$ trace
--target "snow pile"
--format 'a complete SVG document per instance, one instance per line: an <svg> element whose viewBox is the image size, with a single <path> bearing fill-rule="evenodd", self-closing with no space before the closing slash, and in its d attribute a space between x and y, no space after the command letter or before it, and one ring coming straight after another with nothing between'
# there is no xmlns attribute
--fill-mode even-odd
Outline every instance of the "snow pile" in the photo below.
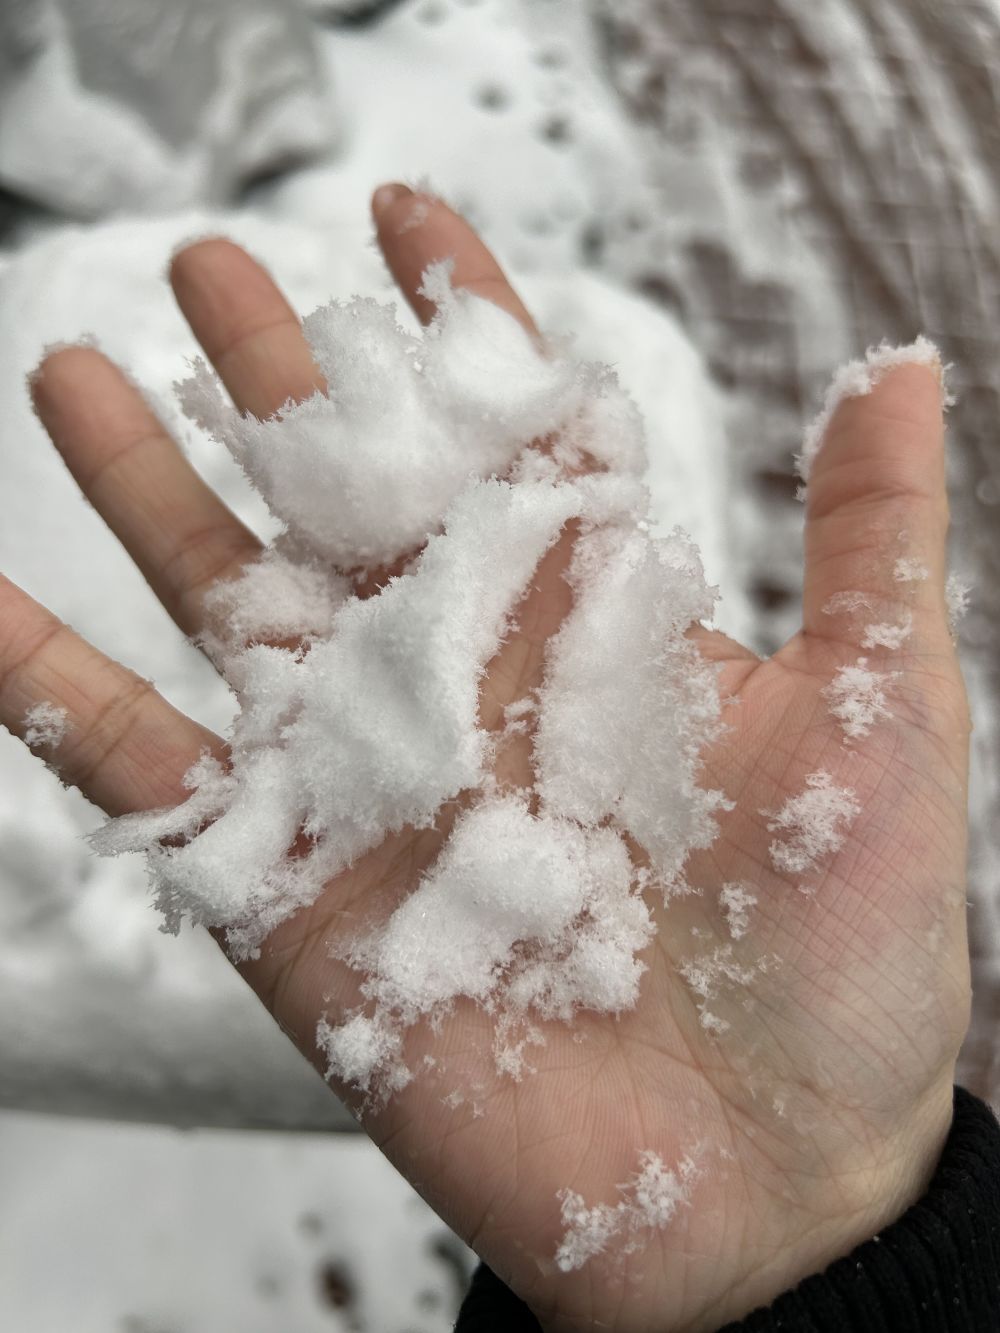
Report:
<svg viewBox="0 0 1000 1333"><path fill-rule="evenodd" d="M422 339L397 327L392 310L365 300L326 306L304 324L317 363L334 388L263 422L236 414L203 367L182 390L187 408L241 463L285 529L260 562L211 594L207 645L239 700L228 769L205 755L186 777L192 798L177 808L113 819L93 839L101 852L146 851L160 909L174 928L182 917L223 929L236 957L252 956L270 931L392 834L438 826L446 806L458 802L454 825L435 863L402 904L332 946L364 975L362 1008L318 1033L333 1074L381 1097L409 1080L402 1035L421 1015L436 1019L461 994L498 1013L498 1033L533 1015L569 1019L579 1007L614 1013L634 1005L652 923L639 888L671 889L691 849L711 843L722 796L697 787L699 750L720 731L717 680L685 633L714 607L693 545L681 535L650 536L639 417L610 372L537 345L513 318L488 302L451 288L445 265L424 278L439 313ZM494 770L502 740L480 720L480 687L488 666L508 637L541 561L572 524L571 609L548 643L544 683L512 699L507 721L534 740L534 789L504 788ZM501 1066L518 1073L517 1047L497 1050ZM642 849L641 867L629 856L626 834Z"/></svg>
<svg viewBox="0 0 1000 1333"><path fill-rule="evenodd" d="M837 852L843 846L845 830L861 811L855 792L849 788L836 787L829 773L821 770L806 776L806 790L787 800L779 811L769 817L768 831L787 835L785 842L775 839L770 845L769 851L775 868L783 873L798 874L812 870L821 859Z"/></svg>
<svg viewBox="0 0 1000 1333"><path fill-rule="evenodd" d="M623 1254L633 1253L641 1243L636 1233L650 1229L662 1229L671 1221L680 1206L686 1204L699 1175L697 1163L689 1155L683 1158L675 1171L666 1167L660 1156L646 1149L640 1155L640 1168L633 1178L618 1188L621 1198L616 1205L604 1204L588 1207L580 1194L564 1188L559 1194L563 1222L567 1229L557 1251L556 1262L563 1273L579 1269L593 1256L605 1250L611 1238L626 1236L621 1248Z"/></svg>
<svg viewBox="0 0 1000 1333"><path fill-rule="evenodd" d="M867 657L859 657L855 664L841 667L830 684L821 691L830 702L830 712L840 723L846 739L859 740L867 737L875 723L893 716L886 705L885 688L899 673L881 673L869 670Z"/></svg>

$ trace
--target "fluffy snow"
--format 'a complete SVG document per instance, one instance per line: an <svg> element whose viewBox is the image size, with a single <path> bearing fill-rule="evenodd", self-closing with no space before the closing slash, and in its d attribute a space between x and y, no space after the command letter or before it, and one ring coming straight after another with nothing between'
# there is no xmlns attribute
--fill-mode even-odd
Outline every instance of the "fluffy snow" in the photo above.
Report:
<svg viewBox="0 0 1000 1333"><path fill-rule="evenodd" d="M69 726L67 710L44 700L30 708L24 718L24 743L30 747L38 747L53 749L58 746L65 736Z"/></svg>
<svg viewBox="0 0 1000 1333"><path fill-rule="evenodd" d="M845 399L864 396L870 393L886 374L901 366L911 364L925 365L937 371L942 380L942 393L946 405L952 401L944 384L944 372L939 351L931 341L921 335L912 345L894 346L886 342L868 349L864 360L853 360L838 370L826 392L822 409L807 429L802 449L796 458L797 470L804 483L808 483L811 470L837 409Z"/></svg>
<svg viewBox="0 0 1000 1333"><path fill-rule="evenodd" d="M370 245L362 179L353 182L351 156L298 202L311 218L330 196L351 198L322 227L243 214L197 214L55 231L10 260L2 271L0 391L12 408L0 424L0 481L8 494L46 495L45 508L11 505L0 540L3 570L97 645L154 682L175 705L219 733L231 723L234 697L207 662L177 633L122 550L79 494L31 411L22 381L48 343L92 331L105 352L130 370L202 475L241 519L273 544L233 599L231 584L218 588L209 644L215 659L233 646L325 635L349 582L288 546L287 539L227 452L182 417L171 388L197 350L161 277L167 256L186 238L225 231L264 262L299 309L314 307L326 291L387 295L385 271ZM4 944L0 952L0 1035L7 1104L167 1119L181 1123L343 1126L348 1117L207 940L193 931L167 942L149 909L140 857L94 861L79 840L98 815L10 738L1 738L4 781L0 787ZM520 275L516 280L542 327L575 332L587 363L613 360L648 424L652 533L667 535L679 521L693 534L709 568L728 579L726 628L738 635L748 618L728 557L720 481L725 472L719 403L699 357L675 321L597 274L577 270L571 279ZM491 241L515 226L502 207L486 232ZM142 338L123 311L142 310ZM217 1019L210 1025L199 1020L209 1005Z"/></svg>
<svg viewBox="0 0 1000 1333"><path fill-rule="evenodd" d="M518 1043L504 1037L528 1013L568 1019L579 1007L613 1013L634 1005L651 924L637 885L671 887L691 850L711 843L722 794L699 787L699 753L720 729L717 679L685 632L713 612L714 599L689 538L651 534L641 423L610 371L577 360L563 347L541 347L500 307L450 287L447 265L424 276L439 313L422 337L401 330L391 309L366 299L328 305L304 322L315 360L334 387L263 422L229 409L204 367L181 389L187 412L228 446L284 528L259 565L211 593L209 646L239 702L227 769L205 755L184 779L193 796L174 810L128 815L108 823L91 841L105 855L145 850L158 903L171 929L184 918L223 929L236 957L251 957L271 930L394 832L431 827L447 803L471 798L430 872L388 920L346 949L372 1009L319 1029L332 1074L380 1097L406 1084L400 1033L423 1016L435 1017L461 994L500 1012L497 1062L518 1073ZM495 792L496 740L480 722L480 684L541 561L572 521L580 526L567 579L575 604L547 649L545 680L534 704L537 813L522 796ZM402 560L403 569L366 596L350 584ZM631 862L623 836L630 835L649 860L640 872ZM525 728L527 699L507 720ZM297 628L301 642L279 641Z"/></svg>
<svg viewBox="0 0 1000 1333"><path fill-rule="evenodd" d="M957 574L950 574L946 582L945 595L949 621L953 634L957 629L958 625L968 611L971 601L971 587L967 581Z"/></svg>
<svg viewBox="0 0 1000 1333"><path fill-rule="evenodd" d="M926 581L930 576L930 571L922 561L913 557L900 557L894 562L894 579L898 582L919 582Z"/></svg>
<svg viewBox="0 0 1000 1333"><path fill-rule="evenodd" d="M769 849L773 865L778 871L788 874L800 874L815 869L821 860L839 851L843 845L847 829L861 811L854 789L835 786L830 773L820 770L806 776L806 788L797 795L788 798L779 811L769 817L768 831L782 834L784 838L772 841Z"/></svg>
<svg viewBox="0 0 1000 1333"><path fill-rule="evenodd" d="M757 899L744 884L737 883L727 883L720 892L719 899L720 907L725 917L731 936L735 940L741 939L746 933L749 925L750 909L757 905Z"/></svg>
<svg viewBox="0 0 1000 1333"><path fill-rule="evenodd" d="M861 740L868 736L876 723L892 716L886 702L886 688L899 673L882 673L869 669L867 657L859 657L855 663L845 665L838 670L830 684L823 688L822 694L830 701L830 713L839 721L846 739Z"/></svg>
<svg viewBox="0 0 1000 1333"><path fill-rule="evenodd" d="M912 634L913 621L912 614L907 612L900 623L896 624L882 622L866 625L860 647L867 649L883 647L892 651L898 651Z"/></svg>
<svg viewBox="0 0 1000 1333"><path fill-rule="evenodd" d="M639 1169L631 1179L618 1187L619 1203L588 1206L580 1194L567 1189L559 1192L562 1220L566 1230L556 1254L557 1265L564 1273L579 1269L590 1259L606 1250L612 1240L618 1241L623 1254L638 1248L642 1231L663 1229L675 1216L678 1208L687 1204L700 1174L696 1161L689 1155L681 1159L676 1170L666 1167L661 1157L650 1149L639 1153Z"/></svg>
<svg viewBox="0 0 1000 1333"><path fill-rule="evenodd" d="M735 958L732 944L719 945L709 953L681 964L678 970L695 996L701 1024L707 1030L720 1035L729 1029L729 1023L712 1012L707 1007L707 1002L715 998L722 984L745 985L752 981L761 965L756 968L746 967Z"/></svg>

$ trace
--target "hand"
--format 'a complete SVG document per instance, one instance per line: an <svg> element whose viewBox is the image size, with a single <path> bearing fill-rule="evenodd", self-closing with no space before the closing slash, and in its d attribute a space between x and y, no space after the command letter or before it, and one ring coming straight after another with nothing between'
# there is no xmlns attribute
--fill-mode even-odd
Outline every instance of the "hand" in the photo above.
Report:
<svg viewBox="0 0 1000 1333"><path fill-rule="evenodd" d="M924 1191L950 1126L952 1078L971 1003L964 913L967 710L944 604L946 510L940 380L924 366L892 371L869 397L847 400L836 413L808 487L803 629L767 662L712 631L694 629L702 653L719 663L730 729L706 757L705 781L734 802L711 849L692 858L686 876L699 893L660 907L638 1007L617 1019L581 1013L573 1030L551 1023L521 1083L496 1076L490 1056L492 1018L463 1002L438 1033L414 1028L405 1050L411 1066L430 1053L447 1064L447 1078L419 1077L380 1111L362 1109L350 1088L340 1089L375 1141L439 1212L533 1308L546 1329L711 1330L767 1301L895 1220ZM72 473L185 634L198 634L206 589L257 556L259 544L198 478L132 386L99 352L82 346L50 354L33 384L37 411ZM0 580L0 722L22 735L25 712L43 700L67 709L71 729L53 757L63 776L112 814L178 803L185 795L180 779L203 748L225 748L130 672L104 657L13 585ZM210 239L177 255L171 277L180 307L239 408L262 417L323 387L296 317L266 274L232 243ZM329 956L329 943L374 903L408 891L439 850L439 835L398 835L328 887L313 907L283 924L242 972L284 1029L317 1064L316 1025L358 1002L358 976ZM574 1189L590 1204L613 1203L645 1147L672 1164L694 1151L700 1168L688 1205L633 1253L562 1274L551 1261L564 1231L556 1191ZM408 192L384 188L374 200L379 239L390 269L422 320L433 312L416 290L428 262L455 255L455 281L531 321L494 261L464 222L441 204L421 202L422 225L401 227L415 204ZM544 561L512 635L490 667L481 698L483 725L499 728L504 705L540 683L544 643L568 610L569 533ZM892 672L890 711L865 738L847 746L824 690L840 667L857 661L864 615L822 609L843 591L863 592L880 621L914 621L900 650L869 649L870 665ZM856 793L861 808L841 848L806 875L778 873L770 855L773 816L820 769ZM727 946L741 980L720 980L707 1001L680 969ZM723 885L739 882L756 896L746 933L734 940L719 901ZM502 751L507 781L530 782L530 751ZM927 567L927 581L900 583L893 575L900 556ZM451 1088L476 1091L457 1107L442 1100Z"/></svg>

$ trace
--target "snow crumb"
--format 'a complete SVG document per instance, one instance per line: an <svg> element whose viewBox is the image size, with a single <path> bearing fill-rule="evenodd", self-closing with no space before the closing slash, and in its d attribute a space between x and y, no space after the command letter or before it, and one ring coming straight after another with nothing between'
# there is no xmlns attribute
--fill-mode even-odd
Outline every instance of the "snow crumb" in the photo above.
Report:
<svg viewBox="0 0 1000 1333"><path fill-rule="evenodd" d="M754 979L757 969L739 964L734 957L731 943L715 948L712 952L681 964L678 970L695 994L701 1026L707 1031L720 1035L729 1030L729 1023L708 1009L707 1002L715 998L722 984L747 985Z"/></svg>
<svg viewBox="0 0 1000 1333"><path fill-rule="evenodd" d="M930 570L920 561L912 557L901 557L895 561L893 576L897 582L917 582L926 581L930 576Z"/></svg>
<svg viewBox="0 0 1000 1333"><path fill-rule="evenodd" d="M726 919L731 936L736 941L744 937L748 929L750 909L757 904L757 897L749 892L744 885L737 883L727 883L722 887L719 897L720 907Z"/></svg>
<svg viewBox="0 0 1000 1333"><path fill-rule="evenodd" d="M859 591L851 590L846 590L835 594L829 598L822 608L822 613L828 615L853 612L862 609L871 609L871 600L869 596Z"/></svg>
<svg viewBox="0 0 1000 1333"><path fill-rule="evenodd" d="M639 1169L636 1175L617 1188L621 1198L616 1205L604 1204L588 1207L581 1195L566 1188L558 1193L565 1233L556 1253L556 1263L562 1272L578 1270L591 1258L605 1250L612 1238L625 1237L624 1252L633 1252L640 1247L639 1233L651 1229L663 1230L670 1222L680 1206L687 1204L700 1173L696 1162L689 1156L683 1157L675 1171L666 1167L661 1157L651 1150L645 1150L639 1154Z"/></svg>
<svg viewBox="0 0 1000 1333"><path fill-rule="evenodd" d="M899 625L885 623L870 624L866 627L861 643L861 647L868 649L878 647L883 647L892 651L898 651L912 633L913 621L912 613L907 612Z"/></svg>
<svg viewBox="0 0 1000 1333"><path fill-rule="evenodd" d="M813 464L825 438L835 413L845 399L868 395L889 372L904 365L925 365L937 370L942 379L942 392L946 407L953 402L945 386L940 353L931 341L922 336L910 345L894 346L885 341L878 346L869 348L864 360L855 360L838 370L826 393L822 410L807 429L801 453L796 456L796 467L804 483L808 483Z"/></svg>
<svg viewBox="0 0 1000 1333"><path fill-rule="evenodd" d="M27 746L53 749L59 745L64 738L69 728L69 722L67 710L48 701L42 701L30 708L24 716L23 724L25 728L23 739Z"/></svg>
<svg viewBox="0 0 1000 1333"><path fill-rule="evenodd" d="M208 593L205 644L237 699L226 767L205 754L185 777L190 798L178 807L111 819L91 840L105 854L144 850L166 929L185 919L222 930L235 958L253 957L271 931L392 834L434 827L442 808L462 797L462 808L435 862L392 912L330 947L361 974L361 1002L355 1012L321 1023L317 1034L332 1076L380 1101L415 1077L403 1058L406 1030L421 1019L436 1023L464 996L494 1015L497 1069L520 1078L541 1019L569 1021L581 1009L614 1015L635 1005L653 924L641 891L677 885L687 855L713 841L722 794L699 786L701 750L722 728L717 676L686 635L691 623L710 618L715 603L693 544L680 532L654 538L649 529L642 422L610 370L578 361L565 346L542 348L499 306L452 287L450 264L428 269L422 288L438 312L422 335L400 329L393 308L368 300L329 303L303 322L315 361L332 388L260 421L227 405L219 383L202 365L180 389L185 409L230 449L285 530L262 556ZM493 773L499 738L480 723L480 686L544 557L572 523L571 610L547 645L543 687L506 708L507 729L533 736L535 790L504 795ZM643 848L649 865L633 866L627 838Z"/></svg>
<svg viewBox="0 0 1000 1333"><path fill-rule="evenodd" d="M806 776L806 790L788 799L777 814L771 815L767 827L769 832L779 832L788 836L785 841L774 840L770 845L769 851L775 868L783 873L796 874L812 870L822 858L837 852L843 846L846 829L860 812L861 808L853 789L835 786L829 773L821 770Z"/></svg>
<svg viewBox="0 0 1000 1333"><path fill-rule="evenodd" d="M877 721L891 718L892 714L886 705L885 688L899 673L879 673L868 669L868 659L860 656L854 665L846 665L840 668L831 683L821 691L830 702L830 712L840 723L846 739L858 740L866 738ZM888 625L873 628L889 630Z"/></svg>
<svg viewBox="0 0 1000 1333"><path fill-rule="evenodd" d="M950 574L946 582L945 596L950 629L953 634L956 632L958 625L967 612L971 601L971 585L956 574Z"/></svg>

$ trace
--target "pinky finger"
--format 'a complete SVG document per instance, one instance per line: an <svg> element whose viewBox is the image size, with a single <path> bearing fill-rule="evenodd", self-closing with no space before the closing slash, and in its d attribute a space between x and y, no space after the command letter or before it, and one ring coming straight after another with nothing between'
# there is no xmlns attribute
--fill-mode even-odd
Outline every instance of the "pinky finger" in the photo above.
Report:
<svg viewBox="0 0 1000 1333"><path fill-rule="evenodd" d="M54 766L66 783L77 787L111 816L175 804L186 798L182 777L204 749L222 756L223 742L170 705L151 684L94 648L10 581L0 576L0 722ZM42 704L51 706L62 725L46 739L31 723L30 714Z"/></svg>

